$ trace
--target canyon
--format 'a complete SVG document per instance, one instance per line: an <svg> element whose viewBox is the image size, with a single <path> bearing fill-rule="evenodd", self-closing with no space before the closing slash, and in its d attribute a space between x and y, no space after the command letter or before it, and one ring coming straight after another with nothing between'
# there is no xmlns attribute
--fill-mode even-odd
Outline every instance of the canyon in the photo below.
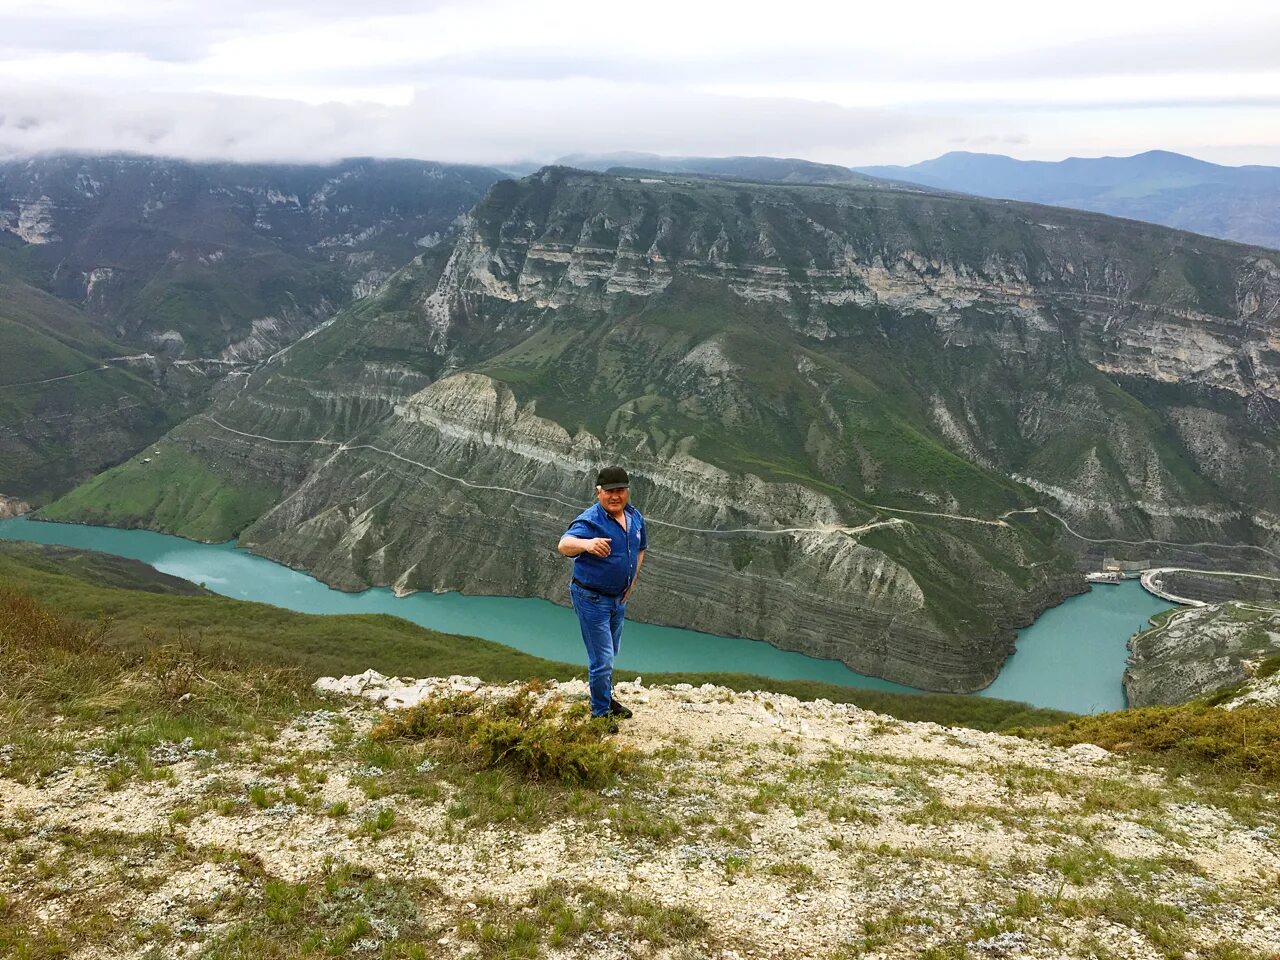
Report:
<svg viewBox="0 0 1280 960"><path fill-rule="evenodd" d="M630 612L640 619L756 638L918 687L967 692L989 683L1012 648L1014 629L1083 586L1079 570L1092 550L1195 553L1242 567L1274 570L1280 518L1277 417L1280 403L1280 270L1273 252L1074 211L855 185L809 186L598 174L553 167L519 181L498 181L447 241L432 246L322 328L216 388L213 404L135 458L42 510L46 518L153 527L210 541L229 538L344 589L444 590L563 598L568 569L554 551L556 537L589 496L595 468L606 460L627 464L635 501L652 521L652 554Z"/></svg>

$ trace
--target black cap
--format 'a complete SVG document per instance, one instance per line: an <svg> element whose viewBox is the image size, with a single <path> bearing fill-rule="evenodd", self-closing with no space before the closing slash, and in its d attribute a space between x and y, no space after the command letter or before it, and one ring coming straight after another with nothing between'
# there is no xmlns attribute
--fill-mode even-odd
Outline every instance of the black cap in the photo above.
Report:
<svg viewBox="0 0 1280 960"><path fill-rule="evenodd" d="M600 470L597 477L596 485L605 490L610 490L624 488L629 486L629 478L627 473L622 467L610 466Z"/></svg>

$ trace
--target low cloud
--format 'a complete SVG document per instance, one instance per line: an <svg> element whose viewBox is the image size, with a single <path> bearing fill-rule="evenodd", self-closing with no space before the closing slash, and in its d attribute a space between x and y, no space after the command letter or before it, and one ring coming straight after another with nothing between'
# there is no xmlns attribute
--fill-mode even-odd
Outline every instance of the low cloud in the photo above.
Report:
<svg viewBox="0 0 1280 960"><path fill-rule="evenodd" d="M943 140L957 133L957 122L945 117L843 107L809 101L692 94L665 87L566 80L538 84L455 80L419 88L408 106L338 103L314 105L288 100L208 94L137 94L128 98L100 97L51 88L15 87L0 90L0 153L9 156L64 151L145 153L204 160L269 161L325 161L347 156L393 156L496 163L522 158L548 160L566 153L639 149L678 154L863 155L910 143Z"/></svg>

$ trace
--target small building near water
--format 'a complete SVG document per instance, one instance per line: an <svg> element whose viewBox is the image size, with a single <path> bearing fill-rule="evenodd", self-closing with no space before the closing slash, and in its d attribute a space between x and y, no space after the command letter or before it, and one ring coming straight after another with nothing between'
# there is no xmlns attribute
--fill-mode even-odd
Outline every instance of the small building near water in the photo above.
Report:
<svg viewBox="0 0 1280 960"><path fill-rule="evenodd" d="M1131 579L1138 578L1142 572L1150 568L1151 564L1148 560L1125 560L1109 557L1103 560L1102 572L1108 574L1114 574L1120 579Z"/></svg>

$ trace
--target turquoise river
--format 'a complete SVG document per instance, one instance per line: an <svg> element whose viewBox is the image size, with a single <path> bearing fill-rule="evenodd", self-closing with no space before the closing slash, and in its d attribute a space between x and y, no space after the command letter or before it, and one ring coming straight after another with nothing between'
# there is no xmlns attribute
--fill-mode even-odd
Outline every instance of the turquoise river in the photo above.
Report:
<svg viewBox="0 0 1280 960"><path fill-rule="evenodd" d="M144 561L159 570L201 584L218 594L316 614L388 613L436 630L482 637L543 657L568 662L585 661L575 619L570 609L539 599L420 593L398 598L386 587L352 594L334 590L315 579L227 544L209 545L146 531L51 523L18 518L0 521L0 538L72 546ZM1130 636L1169 604L1145 592L1135 580L1123 584L1099 586L1044 613L1033 625L1019 632L1016 651L993 684L979 694L1083 713L1123 708L1125 703L1121 680ZM735 671L783 679L808 679L883 690L910 691L908 687L853 672L840 663L777 650L766 643L631 622L627 625L617 666L638 671Z"/></svg>

